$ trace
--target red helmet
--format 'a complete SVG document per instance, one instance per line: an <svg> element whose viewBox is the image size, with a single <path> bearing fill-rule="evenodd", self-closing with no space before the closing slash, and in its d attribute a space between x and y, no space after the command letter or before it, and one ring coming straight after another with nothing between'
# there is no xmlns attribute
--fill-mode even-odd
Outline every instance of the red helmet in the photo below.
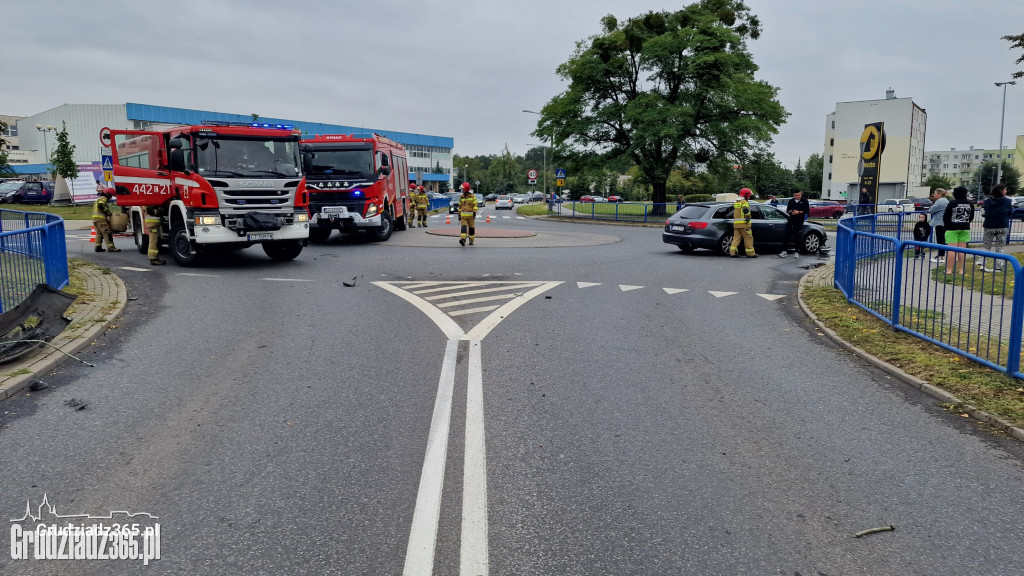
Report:
<svg viewBox="0 0 1024 576"><path fill-rule="evenodd" d="M744 188L740 190L739 195L744 198L748 199L752 197L752 191L748 188Z"/></svg>
<svg viewBox="0 0 1024 576"><path fill-rule="evenodd" d="M421 185L420 184L417 188L418 191L423 191L424 189L425 188Z"/></svg>
<svg viewBox="0 0 1024 576"><path fill-rule="evenodd" d="M461 189L465 191L466 191L470 190L471 187L469 183L467 182L463 182L461 185Z"/></svg>

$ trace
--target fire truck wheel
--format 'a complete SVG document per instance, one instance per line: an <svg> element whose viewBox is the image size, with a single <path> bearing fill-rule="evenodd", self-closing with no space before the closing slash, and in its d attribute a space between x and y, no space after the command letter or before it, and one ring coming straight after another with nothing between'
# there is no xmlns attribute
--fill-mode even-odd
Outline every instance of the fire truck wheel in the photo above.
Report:
<svg viewBox="0 0 1024 576"><path fill-rule="evenodd" d="M177 219L172 228L169 244L171 253L175 261L182 266L191 266L197 263L199 259L199 254L194 250L183 222Z"/></svg>
<svg viewBox="0 0 1024 576"><path fill-rule="evenodd" d="M402 217L395 219L394 225L395 231L403 231L408 228L409 220L409 216L410 212L408 207Z"/></svg>
<svg viewBox="0 0 1024 576"><path fill-rule="evenodd" d="M133 218L132 225L136 247L140 254L147 254L148 250L148 235L144 233L143 225L137 214Z"/></svg>
<svg viewBox="0 0 1024 576"><path fill-rule="evenodd" d="M311 242L318 243L323 243L327 241L331 234L332 230L331 228L321 227L310 227L309 238Z"/></svg>
<svg viewBox="0 0 1024 576"><path fill-rule="evenodd" d="M387 241L391 236L394 230L394 219L390 212L383 212L381 215L381 225L374 229L370 230L371 237L375 241Z"/></svg>
<svg viewBox="0 0 1024 576"><path fill-rule="evenodd" d="M268 257L275 261L289 261L294 259L301 253L303 246L301 241L289 240L284 241L268 242L263 243L263 248Z"/></svg>

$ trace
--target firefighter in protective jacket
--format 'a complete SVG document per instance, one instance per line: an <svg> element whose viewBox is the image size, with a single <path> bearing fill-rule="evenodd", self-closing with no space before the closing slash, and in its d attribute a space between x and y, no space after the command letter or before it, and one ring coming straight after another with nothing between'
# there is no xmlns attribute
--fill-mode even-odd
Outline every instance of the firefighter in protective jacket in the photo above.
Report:
<svg viewBox="0 0 1024 576"><path fill-rule="evenodd" d="M743 242L746 255L749 258L756 258L751 227L751 216L749 200L752 195L752 191L747 188L742 188L739 193L739 198L734 202L733 229L734 232L729 252L730 257L737 257L738 248L741 241Z"/></svg>
<svg viewBox="0 0 1024 576"><path fill-rule="evenodd" d="M120 250L114 246L113 236L108 219L112 214L109 205L109 200L113 195L113 190L105 187L100 184L97 187L97 198L94 203L92 218L94 227L96 231L96 240L95 252L102 252L107 251L112 252L119 252ZM107 247L105 251L103 245L106 242Z"/></svg>
<svg viewBox="0 0 1024 576"><path fill-rule="evenodd" d="M163 265L167 262L159 258L159 245L161 229L161 220L165 210L159 206L150 206L146 208L144 222L146 231L148 235L148 255L151 265Z"/></svg>
<svg viewBox="0 0 1024 576"><path fill-rule="evenodd" d="M416 208L416 212L418 224L421 227L428 227L427 222L427 215L430 202L429 197L426 193L424 188L421 184L417 189L417 192L414 197Z"/></svg>
<svg viewBox="0 0 1024 576"><path fill-rule="evenodd" d="M461 228L460 239L459 241L460 245L465 246L467 237L470 245L474 245L475 235L475 220L478 210L478 206L476 197L472 192L468 182L461 183L462 194L459 200L459 212Z"/></svg>

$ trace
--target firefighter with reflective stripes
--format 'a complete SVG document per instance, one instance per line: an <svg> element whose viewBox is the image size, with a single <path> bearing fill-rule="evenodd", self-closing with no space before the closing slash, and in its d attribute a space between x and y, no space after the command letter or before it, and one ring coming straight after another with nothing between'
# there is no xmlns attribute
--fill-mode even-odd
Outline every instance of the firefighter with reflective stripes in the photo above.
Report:
<svg viewBox="0 0 1024 576"><path fill-rule="evenodd" d="M459 241L460 245L465 246L467 237L470 245L474 245L475 235L475 220L478 210L478 206L476 196L472 193L469 182L464 182L461 184L462 194L459 200L459 212L461 228L460 239Z"/></svg>
<svg viewBox="0 0 1024 576"><path fill-rule="evenodd" d="M427 222L427 217L430 201L429 197L426 193L424 188L421 184L417 189L417 193L414 195L414 199L416 207L416 212L418 224L421 227L428 227Z"/></svg>
<svg viewBox="0 0 1024 576"><path fill-rule="evenodd" d="M159 244L161 229L161 220L164 212L162 207L156 206L150 206L145 209L144 227L148 235L148 256L151 265L163 265L167 263L159 257Z"/></svg>
<svg viewBox="0 0 1024 576"><path fill-rule="evenodd" d="M113 194L113 190L104 186L101 183L97 185L97 198L94 203L92 218L94 227L96 231L96 240L95 252L102 252L107 251L112 252L119 252L120 250L114 246L113 236L108 219L112 214L109 205L109 201ZM105 251L103 246L105 240L107 247Z"/></svg>
<svg viewBox="0 0 1024 576"><path fill-rule="evenodd" d="M734 233L729 251L729 255L734 258L738 256L738 248L741 241L743 242L746 255L749 258L756 258L756 256L751 228L751 216L749 200L752 195L752 191L747 188L742 188L739 193L739 197L733 204L734 213L733 218L733 229Z"/></svg>

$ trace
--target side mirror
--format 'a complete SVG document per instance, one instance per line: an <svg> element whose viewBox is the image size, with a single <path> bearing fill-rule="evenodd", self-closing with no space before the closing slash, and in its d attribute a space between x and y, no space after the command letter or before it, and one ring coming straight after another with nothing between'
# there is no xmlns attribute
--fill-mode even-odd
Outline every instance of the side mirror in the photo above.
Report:
<svg viewBox="0 0 1024 576"><path fill-rule="evenodd" d="M303 151L301 157L302 155L302 162L303 172L308 174L312 171L313 161L314 156L311 152Z"/></svg>
<svg viewBox="0 0 1024 576"><path fill-rule="evenodd" d="M169 153L169 167L171 171L186 172L186 166L184 158L184 152L180 148L180 140L178 148L172 148Z"/></svg>
<svg viewBox="0 0 1024 576"><path fill-rule="evenodd" d="M313 152L313 148L311 144L300 144L300 151L305 154L306 153L311 153Z"/></svg>

